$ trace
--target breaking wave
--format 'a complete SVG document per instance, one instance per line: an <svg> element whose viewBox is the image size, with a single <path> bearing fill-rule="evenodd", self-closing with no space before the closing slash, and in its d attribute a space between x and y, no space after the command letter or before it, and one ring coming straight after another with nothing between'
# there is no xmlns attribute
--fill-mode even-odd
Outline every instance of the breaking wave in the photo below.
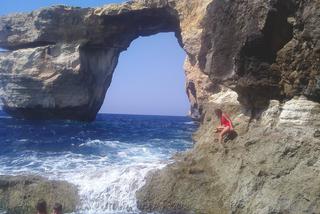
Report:
<svg viewBox="0 0 320 214"><path fill-rule="evenodd" d="M140 213L136 205L135 193L144 184L146 175L151 171L165 167L174 153L188 149L192 146L191 134L197 127L186 117L133 116L123 115L99 115L98 120L91 124L58 121L52 122L40 122L34 123L10 119L0 119L0 140L2 149L0 153L0 174L12 175L29 174L35 174L47 177L51 179L65 180L74 184L78 187L81 200L81 205L76 214L136 213Z"/></svg>

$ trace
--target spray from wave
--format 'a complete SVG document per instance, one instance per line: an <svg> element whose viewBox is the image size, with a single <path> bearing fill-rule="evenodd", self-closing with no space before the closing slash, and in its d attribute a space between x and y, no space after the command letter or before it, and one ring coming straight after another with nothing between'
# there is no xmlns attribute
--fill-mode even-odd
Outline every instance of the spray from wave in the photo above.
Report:
<svg viewBox="0 0 320 214"><path fill-rule="evenodd" d="M100 118L92 124L57 122L29 123L8 119L2 123L0 118L1 132L0 141L4 149L0 151L0 174L17 175L29 173L44 176L52 179L65 180L78 186L81 204L76 214L138 213L135 194L137 190L143 186L146 176L150 171L160 169L170 162L170 156L179 151L183 151L192 146L191 134L196 127L187 118L118 116L109 116L105 118Z"/></svg>

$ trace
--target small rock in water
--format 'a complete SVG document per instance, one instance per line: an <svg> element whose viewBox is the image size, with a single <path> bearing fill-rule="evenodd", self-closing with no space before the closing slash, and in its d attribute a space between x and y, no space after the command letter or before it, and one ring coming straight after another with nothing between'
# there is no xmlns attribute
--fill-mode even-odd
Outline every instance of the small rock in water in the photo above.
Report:
<svg viewBox="0 0 320 214"><path fill-rule="evenodd" d="M27 214L36 213L35 206L38 200L43 199L46 201L49 209L50 210L56 202L61 203L65 212L67 213L74 212L79 202L79 198L76 186L64 181L51 181L45 178L38 176L26 175L28 176L0 176L0 210L6 210L8 214Z"/></svg>

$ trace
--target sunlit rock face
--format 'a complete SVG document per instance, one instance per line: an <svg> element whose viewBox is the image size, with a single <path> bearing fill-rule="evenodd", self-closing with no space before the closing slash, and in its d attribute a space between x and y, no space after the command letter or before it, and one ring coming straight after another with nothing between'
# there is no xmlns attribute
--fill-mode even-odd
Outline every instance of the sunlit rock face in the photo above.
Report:
<svg viewBox="0 0 320 214"><path fill-rule="evenodd" d="M320 161L319 145L320 59L320 2L315 0L257 0L253 1L205 0L139 0L117 5L108 5L93 9L85 9L57 6L29 13L0 17L0 46L11 51L0 54L0 93L5 111L22 118L93 120L102 104L120 53L128 48L133 40L140 36L147 36L161 32L175 32L178 42L188 55L184 66L186 73L186 90L191 106L190 115L202 124L194 137L197 142L193 150L176 157L176 162L162 170L150 175L145 185L137 194L139 208L145 211L208 213L266 214L271 213L320 213L319 183ZM216 143L215 125L219 124L214 114L214 108L221 108L231 116L239 136L223 147Z"/></svg>
<svg viewBox="0 0 320 214"><path fill-rule="evenodd" d="M191 105L190 115L197 120L202 120L210 96L220 90L219 86L223 85L238 93L240 103L253 113L268 106L269 99L282 99L300 94L304 94L314 100L318 99L318 63L303 63L308 69L302 69L298 62L316 60L318 35L312 16L319 12L312 7L313 3L304 3L298 11L299 2L258 0L254 2L232 2L205 0L162 1L158 0L146 1L140 0L117 5L107 5L100 8L85 9L59 6L44 9L27 14L8 15L0 18L0 46L12 51L9 55L1 54L1 73L4 77L1 85L4 107L9 112L18 116L30 118L54 118L88 120L93 120L101 105L111 80L120 53L128 48L131 42L139 36L147 36L162 32L175 32L178 41L187 54L185 66L187 81L186 87ZM8 69L7 64L22 67L32 65L34 81L39 82L38 93L40 98L44 94L49 97L43 100L28 99L26 90L21 92L10 86L8 74L20 73L13 78L18 79L29 72L16 68ZM78 104L71 95L73 90L63 98L55 95L60 93L46 83L59 85L53 77L51 81L43 82L43 76L48 76L54 71L61 81L71 72L79 83L70 85L81 86L83 91L74 96L83 96ZM45 61L36 56L40 49L47 54L42 54L46 62L44 67L39 65ZM68 45L68 53L74 55L74 59L61 57ZM289 62L296 55L296 67L288 70ZM27 61L19 59L27 48L30 55ZM298 49L309 50L307 56L294 50ZM302 33L300 27L305 20L306 26ZM58 66L50 66L51 62ZM73 67L65 67L71 63ZM36 95L33 90L32 98ZM49 50L54 50L52 54Z"/></svg>
<svg viewBox="0 0 320 214"><path fill-rule="evenodd" d="M319 23L319 2L303 2L290 0L282 1L259 0L254 2L245 1L241 2L202 0L163 1L159 0L140 0L117 5L107 5L100 8L84 9L59 6L44 9L27 14L8 15L0 18L0 46L12 51L0 56L2 81L1 90L4 107L8 112L18 116L30 118L54 118L88 120L93 120L101 105L111 80L120 53L128 48L131 42L139 36L146 36L162 32L175 32L178 42L188 55L185 64L187 81L186 88L191 104L190 116L203 121L210 95L220 92L222 85L237 93L240 104L254 116L269 105L269 100L282 100L303 94L309 99L319 101L319 31L317 27ZM35 90L21 90L29 82ZM61 95L62 90L65 95Z"/></svg>

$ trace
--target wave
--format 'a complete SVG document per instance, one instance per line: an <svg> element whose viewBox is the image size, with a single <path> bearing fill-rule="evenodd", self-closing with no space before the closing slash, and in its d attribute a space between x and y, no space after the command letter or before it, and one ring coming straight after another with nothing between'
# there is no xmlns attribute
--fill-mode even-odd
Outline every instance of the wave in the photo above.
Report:
<svg viewBox="0 0 320 214"><path fill-rule="evenodd" d="M10 164L4 163L5 159L0 159L0 174L10 174L14 175L25 174L34 174L44 176L54 180L65 180L76 185L78 187L81 203L79 210L74 214L123 213L140 213L137 208L135 195L136 191L144 185L146 176L150 171L160 169L166 166L167 162L163 160L164 157L142 146L138 147L134 146L118 152L119 157L118 162L110 161L109 156L84 155L67 152L63 154L53 153L41 156L36 153L30 153L10 161ZM4 165L11 165L11 167L4 167Z"/></svg>
<svg viewBox="0 0 320 214"><path fill-rule="evenodd" d="M193 121L189 121L191 122L184 122L184 124L189 125L197 124Z"/></svg>
<svg viewBox="0 0 320 214"><path fill-rule="evenodd" d="M119 146L122 143L119 141L110 141L94 140L90 140L84 143L79 144L79 147L90 147L101 146L101 145L115 148Z"/></svg>
<svg viewBox="0 0 320 214"><path fill-rule="evenodd" d="M162 168L171 162L170 158L175 153L192 147L190 136L194 128L194 122L188 122L184 119L170 118L123 116L109 116L102 117L94 123L88 124L60 121L36 122L13 120L8 123L7 119L3 119L0 140L2 147L0 151L0 174L9 175L34 174L39 175L55 180L64 180L75 184L78 188L81 201L81 205L75 214L110 214L139 213L136 203L135 193L145 182L145 177L150 171Z"/></svg>
<svg viewBox="0 0 320 214"><path fill-rule="evenodd" d="M75 184L79 187L82 205L78 212L91 214L98 213L108 213L117 212L126 213L139 212L137 208L135 195L136 191L144 185L145 181L145 175L152 170L159 169L165 166L164 164L136 164L120 166L113 166L90 172L69 178L69 181Z"/></svg>

